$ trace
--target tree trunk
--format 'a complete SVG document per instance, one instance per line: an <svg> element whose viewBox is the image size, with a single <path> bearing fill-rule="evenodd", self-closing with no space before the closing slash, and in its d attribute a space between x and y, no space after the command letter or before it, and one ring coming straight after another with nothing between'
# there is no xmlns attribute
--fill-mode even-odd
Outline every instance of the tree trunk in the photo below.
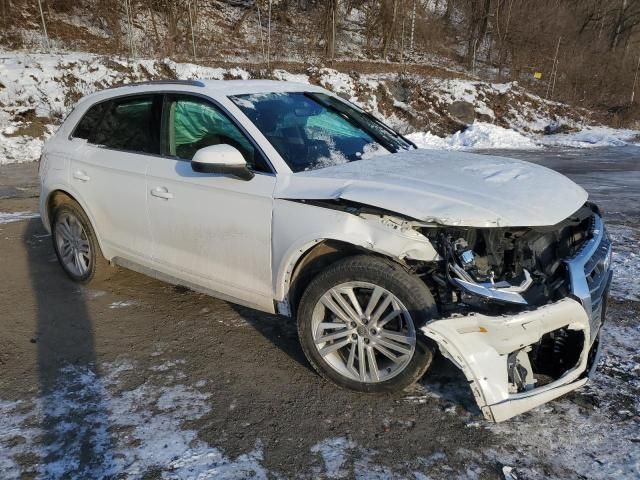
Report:
<svg viewBox="0 0 640 480"><path fill-rule="evenodd" d="M384 60L387 60L388 52L394 33L397 15L398 0L393 0L393 7L392 16L389 28L385 28L383 25L383 47L382 56Z"/></svg>

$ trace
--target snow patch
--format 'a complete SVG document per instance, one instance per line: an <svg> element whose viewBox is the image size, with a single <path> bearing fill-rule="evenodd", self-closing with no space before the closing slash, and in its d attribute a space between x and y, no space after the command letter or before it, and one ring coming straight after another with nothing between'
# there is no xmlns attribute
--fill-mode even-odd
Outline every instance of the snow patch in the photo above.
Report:
<svg viewBox="0 0 640 480"><path fill-rule="evenodd" d="M335 70L327 68L323 68L319 70L319 81L320 85L350 100L357 101L356 94L356 88L355 83L351 76L347 74L339 72Z"/></svg>
<svg viewBox="0 0 640 480"><path fill-rule="evenodd" d="M607 228L613 244L613 254L612 263L614 272L611 289L611 296L621 300L625 300L640 301L640 253L637 246L640 245L640 229L629 226L617 225L613 225L608 225Z"/></svg>
<svg viewBox="0 0 640 480"><path fill-rule="evenodd" d="M70 366L60 370L60 379L51 391L34 400L15 402L0 401L0 470L6 480L17 479L27 472L41 478L53 479L68 478L113 478L124 474L132 478L140 478L154 470L172 478L267 478L267 472L262 466L262 446L257 444L251 451L232 460L219 450L198 439L196 431L183 428L184 422L201 418L210 411L209 394L182 384L157 385L164 379L163 375L150 373L146 382L132 390L120 390L127 374L136 367L125 360L100 366L105 373L102 377L89 366ZM33 457L34 461L20 465L17 458Z"/></svg>
<svg viewBox="0 0 640 480"><path fill-rule="evenodd" d="M325 466L326 476L329 478L343 478L349 474L342 468L346 461L348 454L348 450L355 448L356 445L351 441L343 437L327 439L311 448L311 453L320 453Z"/></svg>
<svg viewBox="0 0 640 480"><path fill-rule="evenodd" d="M109 306L110 309L117 309L124 308L135 305L135 301L114 301L116 302L112 302Z"/></svg>
<svg viewBox="0 0 640 480"><path fill-rule="evenodd" d="M445 138L439 137L428 132L421 132L409 134L406 136L420 148L433 149L462 150L465 149L513 149L526 150L539 149L540 147L535 141L518 132L485 122L475 122L463 131L457 132Z"/></svg>
<svg viewBox="0 0 640 480"><path fill-rule="evenodd" d="M0 224L6 224L40 217L39 213L24 211L19 212L0 212Z"/></svg>
<svg viewBox="0 0 640 480"><path fill-rule="evenodd" d="M273 71L272 76L275 80L293 82L298 83L309 84L309 76L305 74L293 74L281 69L277 69Z"/></svg>
<svg viewBox="0 0 640 480"><path fill-rule="evenodd" d="M540 143L547 146L558 146L578 148L614 147L627 145L637 138L640 133L636 130L622 129L615 129L603 126L593 127L589 126L577 132L550 135L539 138Z"/></svg>

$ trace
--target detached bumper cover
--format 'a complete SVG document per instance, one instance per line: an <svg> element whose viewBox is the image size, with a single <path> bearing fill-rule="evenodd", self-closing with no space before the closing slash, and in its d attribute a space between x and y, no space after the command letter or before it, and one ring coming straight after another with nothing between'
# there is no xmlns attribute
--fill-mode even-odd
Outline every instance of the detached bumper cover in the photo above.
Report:
<svg viewBox="0 0 640 480"><path fill-rule="evenodd" d="M443 354L461 369L469 383L476 401L486 419L500 422L538 406L584 385L594 370L598 360L600 328L605 314L607 294L612 275L610 267L611 245L599 216L593 216L591 235L574 257L566 260L571 297L530 311L526 311L510 316L492 316L475 313L430 322L421 330L430 338L437 342ZM509 377L508 358L514 355L522 355L524 369L528 378L533 378L533 372L527 354L529 347L540 342L543 336L560 329L581 332L582 343L578 359L574 366L549 383L514 393L513 382Z"/></svg>

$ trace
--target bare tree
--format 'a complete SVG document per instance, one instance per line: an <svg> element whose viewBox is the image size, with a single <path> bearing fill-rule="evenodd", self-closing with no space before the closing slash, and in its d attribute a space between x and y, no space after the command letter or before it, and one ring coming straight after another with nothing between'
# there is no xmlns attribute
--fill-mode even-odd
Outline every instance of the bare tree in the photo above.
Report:
<svg viewBox="0 0 640 480"><path fill-rule="evenodd" d="M325 18L324 36L325 46L325 55L333 62L335 57L336 45L336 20L338 8L339 7L338 0L326 0L326 5L324 14Z"/></svg>
<svg viewBox="0 0 640 480"><path fill-rule="evenodd" d="M48 34L44 15L41 0L38 0L38 4L42 25L43 33L47 50L50 50L50 43Z"/></svg>

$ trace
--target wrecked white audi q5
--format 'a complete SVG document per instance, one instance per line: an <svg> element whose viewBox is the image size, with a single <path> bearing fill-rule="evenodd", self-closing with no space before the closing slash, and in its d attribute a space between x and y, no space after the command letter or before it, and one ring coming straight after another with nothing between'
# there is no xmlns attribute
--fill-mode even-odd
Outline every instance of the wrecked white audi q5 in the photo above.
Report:
<svg viewBox="0 0 640 480"><path fill-rule="evenodd" d="M237 303L296 318L303 350L316 371L341 386L367 392L398 390L421 378L438 350L462 370L486 419L501 421L583 385L596 364L611 272L611 248L598 208L587 202L587 192L560 174L526 162L495 157L421 150L371 115L319 87L283 82L256 81L172 81L132 85L100 92L82 99L44 149L40 167L42 220L51 231L57 257L70 278L85 283L111 273L110 262Z"/></svg>

